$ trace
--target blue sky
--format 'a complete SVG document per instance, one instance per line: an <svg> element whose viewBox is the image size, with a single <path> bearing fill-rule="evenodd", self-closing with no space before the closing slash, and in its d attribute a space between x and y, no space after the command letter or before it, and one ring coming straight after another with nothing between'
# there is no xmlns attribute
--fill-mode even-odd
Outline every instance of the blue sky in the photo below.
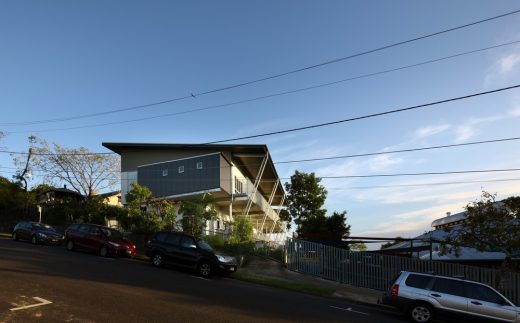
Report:
<svg viewBox="0 0 520 323"><path fill-rule="evenodd" d="M174 98L280 73L519 9L517 3L510 1L473 1L391 1L261 1L197 1L183 2L161 1L19 1L2 3L0 13L0 91L1 123L30 121L99 112ZM520 13L487 23L281 78L218 93L134 111L65 122L18 126L0 126L8 135L0 141L0 146L13 151L27 151L27 136L34 134L48 141L71 147L83 146L93 151L105 151L100 143L106 141L139 142L199 143L279 130L378 112L520 83L520 45L513 45L401 71L362 79L304 92L217 109L138 122L61 131L48 130L126 120L227 103L380 71L520 39ZM520 136L520 90L514 90L434 107L306 131L240 141L268 144L274 161L363 153ZM520 173L501 173L387 178L323 180L330 193L326 204L327 210L347 210L353 234L380 236L413 235L429 229L431 221L449 212L458 212L468 202L478 198L482 189L497 193L501 198L520 193L520 181L450 185L359 189L352 187L520 178ZM278 165L279 176L288 177L297 169L315 173L319 176L514 168L520 159L519 142L511 142L439 150L307 163ZM0 174L9 177L13 166L9 154L0 154Z"/></svg>

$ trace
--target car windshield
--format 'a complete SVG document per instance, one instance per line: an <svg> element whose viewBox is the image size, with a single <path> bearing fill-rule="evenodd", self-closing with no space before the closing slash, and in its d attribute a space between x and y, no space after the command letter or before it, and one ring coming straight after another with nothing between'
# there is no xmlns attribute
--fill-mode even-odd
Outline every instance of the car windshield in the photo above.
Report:
<svg viewBox="0 0 520 323"><path fill-rule="evenodd" d="M56 230L52 227L49 225L38 223L33 223L33 227L43 231L56 232Z"/></svg>
<svg viewBox="0 0 520 323"><path fill-rule="evenodd" d="M108 237L115 238L115 239L119 239L123 238L123 234L119 231L114 229L102 228L102 232Z"/></svg>
<svg viewBox="0 0 520 323"><path fill-rule="evenodd" d="M211 251L213 251L212 247L205 241L203 240L199 240L198 242L197 240L198 247L204 250Z"/></svg>

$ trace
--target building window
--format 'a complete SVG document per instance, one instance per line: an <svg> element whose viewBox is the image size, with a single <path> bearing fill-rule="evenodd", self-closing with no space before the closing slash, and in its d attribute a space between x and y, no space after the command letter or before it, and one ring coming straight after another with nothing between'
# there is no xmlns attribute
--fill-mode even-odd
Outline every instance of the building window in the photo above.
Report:
<svg viewBox="0 0 520 323"><path fill-rule="evenodd" d="M203 162L197 162L196 167L198 169L203 169Z"/></svg>
<svg viewBox="0 0 520 323"><path fill-rule="evenodd" d="M184 173L184 166L179 166L178 169L178 173Z"/></svg>
<svg viewBox="0 0 520 323"><path fill-rule="evenodd" d="M163 171L162 169L162 176L168 176L168 169L164 169Z"/></svg>
<svg viewBox="0 0 520 323"><path fill-rule="evenodd" d="M243 193L243 185L242 181L235 176L235 193Z"/></svg>

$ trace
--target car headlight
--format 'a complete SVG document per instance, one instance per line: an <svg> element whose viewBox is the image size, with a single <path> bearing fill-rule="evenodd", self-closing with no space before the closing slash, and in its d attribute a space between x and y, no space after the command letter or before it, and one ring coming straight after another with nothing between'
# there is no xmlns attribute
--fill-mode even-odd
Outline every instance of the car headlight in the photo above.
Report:
<svg viewBox="0 0 520 323"><path fill-rule="evenodd" d="M221 255L216 255L218 260L220 261L218 262L228 263L226 262L231 262L235 259L232 257Z"/></svg>
<svg viewBox="0 0 520 323"><path fill-rule="evenodd" d="M113 246L115 247L119 247L121 245L110 241L108 243Z"/></svg>

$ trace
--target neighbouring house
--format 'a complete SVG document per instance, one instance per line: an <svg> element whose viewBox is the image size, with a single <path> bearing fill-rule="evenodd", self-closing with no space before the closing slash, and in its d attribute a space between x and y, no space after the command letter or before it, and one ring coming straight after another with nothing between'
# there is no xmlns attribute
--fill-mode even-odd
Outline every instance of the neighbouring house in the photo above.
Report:
<svg viewBox="0 0 520 323"><path fill-rule="evenodd" d="M450 215L434 220L431 225L434 229L407 241L403 241L382 250L381 253L399 255L406 255L419 258L425 260L430 260L482 265L494 266L503 262L506 257L504 253L500 252L481 252L474 248L462 247L456 251L451 248L443 248L441 242L452 233L444 230L447 228L456 229L463 225L466 217L466 211Z"/></svg>
<svg viewBox="0 0 520 323"><path fill-rule="evenodd" d="M45 191L40 194L38 204L43 207L48 207L60 204L67 200L73 200L78 202L84 200L84 196L77 192L69 189L68 190L66 185L62 188L56 188L50 189Z"/></svg>
<svg viewBox="0 0 520 323"><path fill-rule="evenodd" d="M266 145L227 144L223 145L209 144L164 144L142 143L113 143L105 142L103 146L121 155L121 203L125 204L125 195L131 188L131 183L136 182L151 189L154 199L168 199L176 202L209 194L214 198L213 208L218 212L217 220L207 222L206 234L225 233L228 229L227 224L237 215L245 215L252 220L256 239L266 241L280 241L286 236L286 225L279 219L279 212L286 204L286 195Z"/></svg>
<svg viewBox="0 0 520 323"><path fill-rule="evenodd" d="M113 191L96 195L101 198L102 198L102 200L105 204L115 206L122 207L123 205L121 202L121 190L116 190L118 191Z"/></svg>

